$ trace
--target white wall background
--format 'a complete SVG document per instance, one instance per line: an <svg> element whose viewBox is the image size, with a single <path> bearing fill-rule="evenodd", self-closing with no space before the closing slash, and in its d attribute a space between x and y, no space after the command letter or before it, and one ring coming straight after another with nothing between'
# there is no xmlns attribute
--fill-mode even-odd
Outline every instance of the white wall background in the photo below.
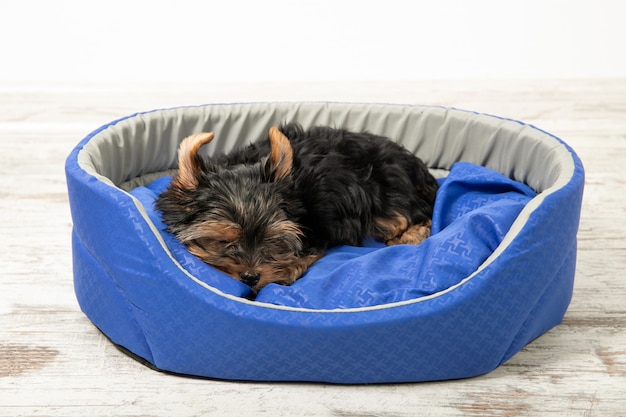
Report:
<svg viewBox="0 0 626 417"><path fill-rule="evenodd" d="M52 1L23 0L0 2L0 81L190 81L216 82L458 79L477 78L575 78L626 77L626 0L512 0L441 0L419 1L320 0L308 1L286 0L224 0L214 1L102 0L97 2L80 0Z"/></svg>

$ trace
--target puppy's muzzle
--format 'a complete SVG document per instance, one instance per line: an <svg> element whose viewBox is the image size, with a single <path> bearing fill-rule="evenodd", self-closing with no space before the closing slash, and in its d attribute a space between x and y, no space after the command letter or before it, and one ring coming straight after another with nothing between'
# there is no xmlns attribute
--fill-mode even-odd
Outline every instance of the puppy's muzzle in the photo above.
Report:
<svg viewBox="0 0 626 417"><path fill-rule="evenodd" d="M240 280L247 285L251 287L253 287L258 284L259 280L260 280L260 276L258 273L250 272L242 272L240 275Z"/></svg>

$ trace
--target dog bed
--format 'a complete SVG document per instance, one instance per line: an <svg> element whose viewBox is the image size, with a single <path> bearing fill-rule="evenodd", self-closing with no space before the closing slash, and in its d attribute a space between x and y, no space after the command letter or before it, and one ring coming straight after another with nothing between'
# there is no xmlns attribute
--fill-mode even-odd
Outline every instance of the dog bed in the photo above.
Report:
<svg viewBox="0 0 626 417"><path fill-rule="evenodd" d="M330 103L261 103L188 107L139 113L106 125L87 136L67 157L66 172L73 223L72 241L75 291L82 310L110 340L159 370L222 379L276 381L312 381L342 383L410 382L470 377L492 371L534 339L560 322L571 299L576 257L576 240L584 177L583 166L573 151L558 138L524 123L476 113L439 107ZM421 245L386 247L373 241L360 248L342 246L333 249L292 286L267 285L253 302L246 298L250 289L191 256L164 228L152 201L167 184L176 166L177 146L184 137L200 131L215 131L216 139L201 151L208 156L246 144L266 133L271 125L294 120L306 126L327 125L389 136L417 154L438 175L440 184L433 219L433 235Z"/></svg>

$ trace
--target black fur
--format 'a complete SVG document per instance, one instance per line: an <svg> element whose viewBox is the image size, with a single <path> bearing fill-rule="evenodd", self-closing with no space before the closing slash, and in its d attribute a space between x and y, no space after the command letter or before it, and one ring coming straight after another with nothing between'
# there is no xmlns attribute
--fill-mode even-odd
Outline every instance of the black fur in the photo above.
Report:
<svg viewBox="0 0 626 417"><path fill-rule="evenodd" d="M411 220L413 224L419 224L431 219L435 196L438 187L437 182L420 159L401 146L384 137L364 132L360 133L320 126L305 130L298 124L292 123L278 127L289 139L294 153L292 183L282 191L286 201L295 201L297 209L287 214L304 228L308 247L322 250L341 244L360 246L364 238L375 236L374 218L383 217L392 210L397 210ZM237 150L219 159L219 163L231 167L256 163L271 152L269 138L263 138L243 150Z"/></svg>

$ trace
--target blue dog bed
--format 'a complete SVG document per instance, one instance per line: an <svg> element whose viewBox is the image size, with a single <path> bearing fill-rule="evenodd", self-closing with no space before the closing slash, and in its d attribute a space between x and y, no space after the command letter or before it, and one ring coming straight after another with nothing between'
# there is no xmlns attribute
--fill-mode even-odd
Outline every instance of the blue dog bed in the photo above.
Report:
<svg viewBox="0 0 626 417"><path fill-rule="evenodd" d="M271 103L188 107L135 114L102 127L83 140L67 158L66 169L73 222L74 289L83 312L112 341L161 370L190 375L237 380L314 381L341 383L407 382L471 377L493 370L534 339L560 322L571 299L576 255L576 242L584 175L581 162L567 145L541 130L519 122L464 111L434 107L327 103ZM152 202L167 185L175 167L177 146L185 136L201 131L215 131L216 139L202 150L207 154L217 154L248 143L282 121L297 121L304 125L331 125L358 131L365 130L393 138L418 155L439 178L440 185L433 218L433 235L420 246L385 246L373 240L360 248L341 246L332 249L292 286L267 285L252 302L246 299L250 289L198 260L166 231Z"/></svg>

